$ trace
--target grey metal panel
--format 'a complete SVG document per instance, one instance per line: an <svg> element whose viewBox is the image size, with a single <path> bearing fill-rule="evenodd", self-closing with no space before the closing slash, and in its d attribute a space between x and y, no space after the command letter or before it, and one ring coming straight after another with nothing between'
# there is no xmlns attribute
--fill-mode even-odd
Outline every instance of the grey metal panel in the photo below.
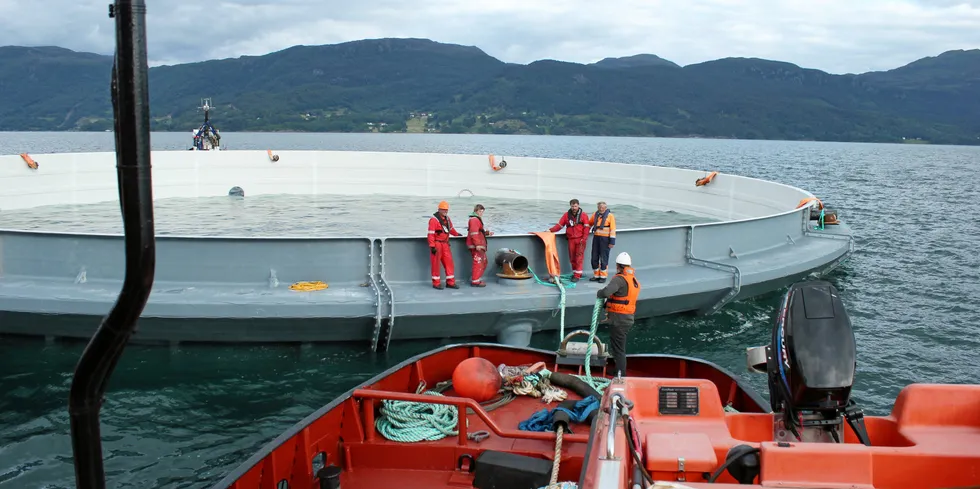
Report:
<svg viewBox="0 0 980 489"><path fill-rule="evenodd" d="M194 319L141 317L131 341L135 343L205 342L217 343L322 342L369 341L373 320L362 318L257 318L244 321L237 318L206 318ZM90 338L102 320L102 315L38 314L0 311L0 323L4 334L32 336L49 336L86 339Z"/></svg>
<svg viewBox="0 0 980 489"><path fill-rule="evenodd" d="M157 236L157 261L155 281L160 283L173 282L191 284L262 284L274 288L301 281L321 280L331 284L358 284L368 282L371 240L364 238L224 238L206 237L196 238ZM124 270L123 241L121 236L0 231L0 261L5 276L22 276L42 278L75 278L84 270L86 280L122 280ZM282 284L269 283L273 275Z"/></svg>
<svg viewBox="0 0 980 489"><path fill-rule="evenodd" d="M803 208L790 213L750 220L698 225L694 227L693 253L697 258L714 261L728 258L733 255L744 256L768 250L789 243L789 238L795 239L802 236L803 231L800 225L802 213L809 214L809 208Z"/></svg>
<svg viewBox="0 0 980 489"><path fill-rule="evenodd" d="M396 303L396 308L409 308L408 314L398 314L397 325L391 332L392 339L495 335L503 327L514 322L529 322L535 331L559 329L559 317L555 313L559 296L556 288L530 283L518 295L523 295L527 307L516 304L510 287L499 286L492 282L484 289L464 287L457 291L431 289L427 283L405 284L396 287L395 296L415 298L402 304ZM148 340L201 341L334 341L370 339L375 322L374 294L360 287L364 294L358 300L362 317L339 318L345 309L338 304L322 309L312 306L303 308L304 315L315 316L294 322L276 323L276 317L258 318L246 316L253 312L246 303L254 299L244 295L242 303L229 304L223 312L239 320L216 318L205 323L160 317L142 317L139 337ZM641 319L701 308L716 302L726 293L731 278L724 273L695 267L686 270L679 268L650 269L641 279L644 285L636 316ZM776 277L767 282L744 283L739 297L748 297L776 290L814 271L801 263L794 272L784 269L780 274L762 266L765 261L760 258L756 266L743 264L743 270L759 269L758 273L747 273L746 277ZM588 325L598 284L581 281L575 289L569 289L565 324L569 327ZM88 323L92 328L112 305L109 300L99 303L85 301L45 300L22 296L19 301L1 302L4 309L16 302L27 305L35 311L46 310L38 301L90 315ZM47 318L42 321L0 321L1 331L22 334L47 334L84 337L61 322ZM701 284L711 281L701 292L683 293L676 285L681 277L689 280L701 273ZM37 290L24 288L24 295L37 294ZM112 290L103 290L103 297L114 297ZM199 314L210 305L194 310ZM826 263L826 259L813 259L818 263ZM692 284L687 290L697 289Z"/></svg>

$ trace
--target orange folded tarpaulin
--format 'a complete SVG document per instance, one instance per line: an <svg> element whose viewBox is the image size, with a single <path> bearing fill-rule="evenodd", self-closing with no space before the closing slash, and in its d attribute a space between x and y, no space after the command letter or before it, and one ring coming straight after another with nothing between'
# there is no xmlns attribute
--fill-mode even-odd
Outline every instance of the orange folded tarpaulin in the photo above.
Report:
<svg viewBox="0 0 980 489"><path fill-rule="evenodd" d="M532 232L529 234L533 234L539 237L542 241L545 247L545 258L548 271L552 278L560 276L560 262L555 241L555 234L549 231L545 231L543 232Z"/></svg>

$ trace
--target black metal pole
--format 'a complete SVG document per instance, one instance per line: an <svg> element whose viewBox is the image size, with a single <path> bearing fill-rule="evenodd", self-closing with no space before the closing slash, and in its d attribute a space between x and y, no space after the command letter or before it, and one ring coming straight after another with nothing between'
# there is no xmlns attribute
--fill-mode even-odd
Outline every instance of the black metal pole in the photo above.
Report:
<svg viewBox="0 0 980 489"><path fill-rule="evenodd" d="M150 153L148 78L145 20L146 9L144 0L116 0L109 10L109 16L115 20L116 50L112 76L112 98L115 122L115 137L118 183L125 238L125 277L118 299L86 347L76 367L69 395L69 412L77 489L101 489L105 487L99 415L107 383L135 327L151 291L155 268L155 251Z"/></svg>

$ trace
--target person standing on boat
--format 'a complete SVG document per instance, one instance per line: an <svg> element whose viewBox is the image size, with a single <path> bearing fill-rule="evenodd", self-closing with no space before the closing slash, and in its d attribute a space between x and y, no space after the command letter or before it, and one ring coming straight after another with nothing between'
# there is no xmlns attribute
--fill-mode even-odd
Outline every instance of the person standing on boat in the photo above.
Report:
<svg viewBox="0 0 980 489"><path fill-rule="evenodd" d="M467 246L471 253L473 259L472 263L471 286L476 287L485 287L486 284L482 281L482 277L487 265L487 242L486 238L493 235L493 233L485 229L482 217L485 211L485 207L481 204L477 204L469 217L468 225Z"/></svg>
<svg viewBox="0 0 980 489"><path fill-rule="evenodd" d="M588 214L583 212L577 199L573 199L569 201L570 209L565 213L561 217L557 224L549 229L550 232L554 233L565 227L567 232L565 234L568 241L568 247L569 257L573 272L572 282L576 282L582 277L583 271L582 271L587 238L589 233L590 220Z"/></svg>
<svg viewBox="0 0 980 489"><path fill-rule="evenodd" d="M449 236L462 236L454 227L448 215L449 205L447 201L441 201L438 205L438 209L429 220L428 231L428 242L430 249L431 276L433 288L443 289L440 278L440 262L445 267L446 275L446 286L455 289L459 288L455 281L453 261L449 244Z"/></svg>
<svg viewBox="0 0 980 489"><path fill-rule="evenodd" d="M601 283L605 283L607 276L607 266L611 249L615 246L616 232L616 225L615 218L608 208L605 202L601 201L597 205L597 212L594 213L592 220L592 231L593 235L591 260L594 276L589 280Z"/></svg>
<svg viewBox="0 0 980 489"><path fill-rule="evenodd" d="M631 257L627 252L621 252L616 259L617 272L606 286L597 292L597 298L606 299L605 304L610 332L611 348L617 374L626 375L626 343L628 334L634 323L636 304L640 290L640 285L635 276L635 271L631 265Z"/></svg>

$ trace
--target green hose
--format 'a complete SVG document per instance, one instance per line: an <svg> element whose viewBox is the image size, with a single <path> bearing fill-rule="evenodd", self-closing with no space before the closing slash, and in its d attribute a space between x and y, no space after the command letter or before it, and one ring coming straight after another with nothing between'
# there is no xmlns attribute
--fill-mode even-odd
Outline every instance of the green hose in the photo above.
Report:
<svg viewBox="0 0 980 489"><path fill-rule="evenodd" d="M585 376L576 376L592 386L597 392L602 393L610 382L608 379L598 378L593 378L591 374L591 366L590 364L592 345L597 332L599 314L603 306L604 300L601 298L597 298L594 306L590 330L590 334L587 343L587 347L585 359Z"/></svg>

